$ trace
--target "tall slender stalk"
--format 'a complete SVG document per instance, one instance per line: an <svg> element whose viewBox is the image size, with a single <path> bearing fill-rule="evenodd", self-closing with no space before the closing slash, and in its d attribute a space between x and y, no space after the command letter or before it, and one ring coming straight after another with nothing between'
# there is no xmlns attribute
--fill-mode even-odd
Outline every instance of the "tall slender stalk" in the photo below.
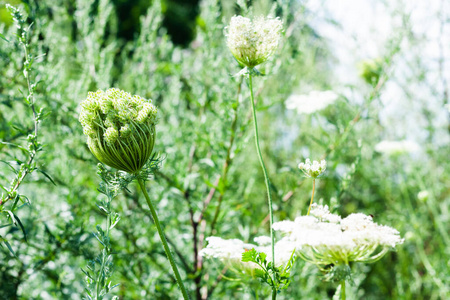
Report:
<svg viewBox="0 0 450 300"><path fill-rule="evenodd" d="M107 256L102 254L102 258L100 271L98 274L96 282L96 289L95 287L96 293L96 298L94 299L101 299L103 298L101 294L103 287L101 283L102 281L102 277L104 276L104 272L105 266L107 262ZM111 223L111 213L109 210L107 216L106 228L106 232L105 237L109 238L109 234ZM109 255L111 251L110 246L108 243L106 248L102 250L102 251L106 251L104 250L106 249L108 255Z"/></svg>
<svg viewBox="0 0 450 300"><path fill-rule="evenodd" d="M264 175L268 198L269 211L270 217L270 235L271 239L272 259L272 263L274 267L275 265L274 233L272 228L273 222L273 213L272 200L270 188L270 184L267 172L262 156L259 143L258 125L257 124L256 111L254 101L253 89L252 84L252 76L251 71L248 76L248 81L250 92L251 103L254 127L255 140L256 148L258 156ZM277 291L273 286L272 295L272 299L275 300ZM276 281L275 274L274 273L272 279L275 284Z"/></svg>
<svg viewBox="0 0 450 300"><path fill-rule="evenodd" d="M154 221L156 226L162 243L166 254L169 260L171 266L175 275L178 285L181 290L184 299L186 300L190 299L184 285L172 255L165 236L161 225L155 209L146 190L144 183L142 179L138 178L137 180L143 193L152 215Z"/></svg>
<svg viewBox="0 0 450 300"><path fill-rule="evenodd" d="M345 284L345 280L344 278L341 282L341 300L345 300L346 298L346 292L345 288L346 288Z"/></svg>
<svg viewBox="0 0 450 300"><path fill-rule="evenodd" d="M309 217L310 212L314 197L315 187L315 178L313 178L313 184L312 195L309 207L307 214Z"/></svg>

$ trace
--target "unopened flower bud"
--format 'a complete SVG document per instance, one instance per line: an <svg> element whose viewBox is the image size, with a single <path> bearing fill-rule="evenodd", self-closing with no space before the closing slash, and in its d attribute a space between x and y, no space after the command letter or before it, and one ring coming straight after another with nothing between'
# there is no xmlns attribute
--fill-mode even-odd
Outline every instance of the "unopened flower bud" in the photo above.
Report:
<svg viewBox="0 0 450 300"><path fill-rule="evenodd" d="M92 153L102 162L116 169L125 171L129 173L134 173L139 172L151 155L153 150L155 138L155 126L157 119L157 109L150 101L138 96L133 96L129 93L113 88L105 91L89 92L87 99L81 103L81 111L79 120L83 127L84 134L88 136L87 143Z"/></svg>

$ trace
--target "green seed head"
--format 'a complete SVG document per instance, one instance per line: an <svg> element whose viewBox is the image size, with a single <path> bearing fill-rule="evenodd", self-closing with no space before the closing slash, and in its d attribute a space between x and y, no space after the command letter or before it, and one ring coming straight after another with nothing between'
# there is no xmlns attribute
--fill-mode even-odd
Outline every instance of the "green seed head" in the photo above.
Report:
<svg viewBox="0 0 450 300"><path fill-rule="evenodd" d="M155 136L155 125L157 121L157 108L148 100L136 95L132 96L130 93L117 89L113 88L105 91L89 92L87 98L81 104L81 109L79 120L83 127L84 134L88 137L87 143L92 153L102 162L112 167L132 174L139 172L151 155L154 146Z"/></svg>

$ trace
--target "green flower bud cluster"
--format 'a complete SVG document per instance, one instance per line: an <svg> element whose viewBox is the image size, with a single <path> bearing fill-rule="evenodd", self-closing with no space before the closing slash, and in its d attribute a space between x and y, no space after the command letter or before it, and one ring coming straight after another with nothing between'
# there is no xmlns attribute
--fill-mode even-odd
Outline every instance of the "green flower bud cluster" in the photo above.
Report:
<svg viewBox="0 0 450 300"><path fill-rule="evenodd" d="M155 138L155 125L157 121L157 109L151 102L137 95L132 96L131 94L119 89L112 88L105 91L89 92L87 98L81 104L81 111L79 116L79 120L83 127L83 132L88 138L87 143L92 153L102 162L114 168L134 174L140 170L149 158L153 150Z"/></svg>

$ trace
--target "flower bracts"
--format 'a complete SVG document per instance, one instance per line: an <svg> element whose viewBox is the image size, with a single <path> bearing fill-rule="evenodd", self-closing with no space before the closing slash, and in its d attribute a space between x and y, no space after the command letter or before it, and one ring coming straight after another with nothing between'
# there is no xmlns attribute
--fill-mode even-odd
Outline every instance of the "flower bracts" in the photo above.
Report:
<svg viewBox="0 0 450 300"><path fill-rule="evenodd" d="M132 174L138 172L148 160L153 150L155 139L155 125L157 121L157 108L148 100L136 95L132 96L131 94L121 90L112 88L105 91L89 92L87 99L81 103L81 110L79 120L83 127L84 134L88 136L87 143L92 153L102 162L112 167Z"/></svg>

